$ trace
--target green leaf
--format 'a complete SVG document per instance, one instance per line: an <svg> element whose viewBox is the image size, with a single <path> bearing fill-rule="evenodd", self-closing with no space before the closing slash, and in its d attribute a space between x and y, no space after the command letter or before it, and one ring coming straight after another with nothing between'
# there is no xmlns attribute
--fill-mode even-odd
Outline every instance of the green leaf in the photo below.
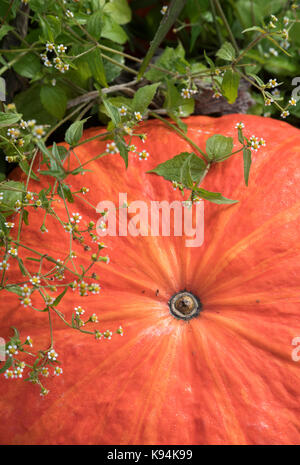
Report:
<svg viewBox="0 0 300 465"><path fill-rule="evenodd" d="M19 93L15 96L14 101L18 109L23 115L24 120L36 119L37 124L42 124L53 125L57 122L57 118L49 114L45 109L41 102L40 95L41 83L36 83L24 91Z"/></svg>
<svg viewBox="0 0 300 465"><path fill-rule="evenodd" d="M55 42L56 37L61 33L61 21L56 17L51 15L45 16L38 15L39 23L41 27L42 31L42 36L45 41Z"/></svg>
<svg viewBox="0 0 300 465"><path fill-rule="evenodd" d="M264 82L262 81L260 77L253 73L248 72L247 74L255 80L259 86L264 86Z"/></svg>
<svg viewBox="0 0 300 465"><path fill-rule="evenodd" d="M108 86L106 78L104 66L101 53L99 49L100 48L97 48L86 55L86 59L89 67L91 71L93 77L100 85L104 87L108 87Z"/></svg>
<svg viewBox="0 0 300 465"><path fill-rule="evenodd" d="M25 187L23 183L16 181L10 180L0 185L0 189L3 193L3 199L1 203L0 208L2 215L6 217L12 214L15 210L15 204L17 200L22 202L23 194L25 191ZM2 189L3 186L3 191Z"/></svg>
<svg viewBox="0 0 300 465"><path fill-rule="evenodd" d="M24 266L23 261L20 257L17 257L18 262L20 270L23 275L23 276L27 276L26 270Z"/></svg>
<svg viewBox="0 0 300 465"><path fill-rule="evenodd" d="M165 100L164 104L164 108L166 108L170 117L178 124L178 126L186 132L185 128L181 128L182 123L179 118L179 115L185 117L193 113L195 104L195 102L193 98L188 99L184 99L181 95L179 91L173 83L169 79L166 82L167 87L167 91Z"/></svg>
<svg viewBox="0 0 300 465"><path fill-rule="evenodd" d="M216 57L217 56L222 59L228 61L232 61L235 59L236 53L235 55L235 50L231 44L232 43L227 42L226 41L216 53Z"/></svg>
<svg viewBox="0 0 300 465"><path fill-rule="evenodd" d="M252 27L247 28L242 31L242 33L257 31L257 32L266 33L266 31L260 27L256 26L252 26Z"/></svg>
<svg viewBox="0 0 300 465"><path fill-rule="evenodd" d="M155 62L155 66L156 65L163 70L151 68L145 73L145 77L149 80L153 82L168 80L170 76L164 70L168 70L174 72L185 74L187 66L190 64L185 60L185 51L180 42L176 48L166 47L163 52Z"/></svg>
<svg viewBox="0 0 300 465"><path fill-rule="evenodd" d="M51 305L52 306L57 306L60 302L66 293L68 289L68 287L65 287L65 288L61 294L59 294Z"/></svg>
<svg viewBox="0 0 300 465"><path fill-rule="evenodd" d="M232 153L233 145L233 138L224 136L222 135L216 134L207 139L206 144L206 152L210 160L215 161L222 161L228 157Z"/></svg>
<svg viewBox="0 0 300 465"><path fill-rule="evenodd" d="M21 286L15 285L11 285L10 287L10 285L6 287L6 290L10 292L14 293L20 296L23 296L23 288L22 290Z"/></svg>
<svg viewBox="0 0 300 465"><path fill-rule="evenodd" d="M3 367L0 368L0 374L4 373L12 364L13 357L8 356L3 366Z"/></svg>
<svg viewBox="0 0 300 465"><path fill-rule="evenodd" d="M186 158L181 167L180 174L181 184L186 187L191 189L193 186L193 182L191 170L191 158L192 158L194 154L191 154L187 157Z"/></svg>
<svg viewBox="0 0 300 465"><path fill-rule="evenodd" d="M108 114L112 121L115 126L117 126L120 124L121 120L121 118L118 110L110 101L105 98L103 98L103 103L106 109Z"/></svg>
<svg viewBox="0 0 300 465"><path fill-rule="evenodd" d="M204 56L206 61L210 67L213 72L215 69L215 65L213 61L208 57L204 49Z"/></svg>
<svg viewBox="0 0 300 465"><path fill-rule="evenodd" d="M20 58L14 65L13 63L13 68L15 72L24 77L32 79L32 78L36 78L39 74L41 70L41 66L40 59L34 53L28 52Z"/></svg>
<svg viewBox="0 0 300 465"><path fill-rule="evenodd" d="M80 140L82 136L83 132L83 126L87 119L82 119L84 120L76 121L70 125L65 134L65 141L72 146L76 145Z"/></svg>
<svg viewBox="0 0 300 465"><path fill-rule="evenodd" d="M0 27L0 39L1 41L6 34L7 36L7 33L15 29L11 26L7 24L5 24Z"/></svg>
<svg viewBox="0 0 300 465"><path fill-rule="evenodd" d="M149 64L152 57L159 46L178 17L180 13L186 2L186 0L172 0L169 6L166 14L164 15L162 20L153 39L150 44L150 46L146 55L144 58L139 71L138 78L139 79L143 76Z"/></svg>
<svg viewBox="0 0 300 465"><path fill-rule="evenodd" d="M239 74L230 69L225 72L222 82L221 90L223 95L227 100L230 104L234 103L238 95L238 90L240 78Z"/></svg>
<svg viewBox="0 0 300 465"><path fill-rule="evenodd" d="M109 83L113 81L120 75L122 70L121 66L119 66L105 59L105 57L102 57L107 82ZM105 51L105 55L108 57L112 58L121 65L124 64L125 60L123 56L119 54L107 51ZM119 51L123 50L122 46L112 42L103 40L101 38L101 44L109 46L110 48L115 49Z"/></svg>
<svg viewBox="0 0 300 465"><path fill-rule="evenodd" d="M159 83L154 83L156 84L146 85L138 89L134 96L132 103L133 110L139 112L141 112L142 115L148 107L152 101L155 95Z"/></svg>
<svg viewBox="0 0 300 465"><path fill-rule="evenodd" d="M119 24L126 24L131 21L131 10L128 4L127 0L110 0L110 2L106 3L106 4L103 9L103 11L109 15Z"/></svg>
<svg viewBox="0 0 300 465"><path fill-rule="evenodd" d="M123 138L120 136L116 136L115 138L115 142L120 154L120 155L123 159L125 163L126 169L128 166L128 153L129 151L125 142L124 138Z"/></svg>
<svg viewBox="0 0 300 465"><path fill-rule="evenodd" d="M67 184L63 183L59 183L57 189L57 193L63 200L64 198L70 203L74 203L74 199L69 186Z"/></svg>
<svg viewBox="0 0 300 465"><path fill-rule="evenodd" d="M101 9L93 13L88 19L86 26L88 33L97 40L99 40L101 36L102 22L102 20L103 14Z"/></svg>
<svg viewBox="0 0 300 465"><path fill-rule="evenodd" d="M189 165L192 181L198 183L202 175L206 168L206 163L199 157L195 153L182 152L174 157L160 164L155 168L147 172L149 173L153 173L163 177L167 180L171 181L175 181L181 183L182 179L182 174L181 170L187 159L189 159Z"/></svg>
<svg viewBox="0 0 300 465"><path fill-rule="evenodd" d="M23 296L23 291L21 287L16 285L11 285L10 287L10 285L6 287L6 290L10 292L14 293L20 296L20 297Z"/></svg>
<svg viewBox="0 0 300 465"><path fill-rule="evenodd" d="M251 163L251 151L250 149L245 147L243 150L244 171L244 177L246 186L248 186L249 175L250 171Z"/></svg>
<svg viewBox="0 0 300 465"><path fill-rule="evenodd" d="M122 27L109 16L105 14L103 16L103 24L101 33L101 37L104 38L109 39L118 44L123 44L127 41L128 37L126 33Z"/></svg>
<svg viewBox="0 0 300 465"><path fill-rule="evenodd" d="M28 164L27 160L24 160L19 162L19 166L22 170L24 172L28 175L29 173L29 162ZM31 170L30 177L30 178L35 180L38 181L40 180L38 176L32 171Z"/></svg>
<svg viewBox="0 0 300 465"><path fill-rule="evenodd" d="M67 104L67 96L65 92L62 88L57 86L53 86L43 85L40 92L40 96L42 104L47 111L52 115L58 119L62 119L65 113Z"/></svg>
<svg viewBox="0 0 300 465"><path fill-rule="evenodd" d="M195 188L194 191L197 192L200 197L213 203L220 204L233 204L239 202L236 200L229 199L225 197L220 193L211 192L201 188Z"/></svg>
<svg viewBox="0 0 300 465"><path fill-rule="evenodd" d="M24 223L28 226L29 225L29 221L28 218L29 214L27 210L23 210L23 214L22 218Z"/></svg>
<svg viewBox="0 0 300 465"><path fill-rule="evenodd" d="M0 112L0 128L10 126L14 124L20 120L22 116L22 114L14 113L8 113Z"/></svg>

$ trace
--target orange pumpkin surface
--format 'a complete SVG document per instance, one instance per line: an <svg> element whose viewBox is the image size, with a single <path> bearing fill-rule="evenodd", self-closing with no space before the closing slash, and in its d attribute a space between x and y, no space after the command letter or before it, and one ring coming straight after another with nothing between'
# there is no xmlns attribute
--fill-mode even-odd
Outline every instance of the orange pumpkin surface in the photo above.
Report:
<svg viewBox="0 0 300 465"><path fill-rule="evenodd" d="M96 264L102 289L99 294L80 297L77 291L68 291L58 307L69 322L75 305L82 305L87 315L97 313L101 330L124 328L124 337L114 334L111 340L96 341L93 337L68 328L58 318L54 318L54 346L64 371L63 376L46 378L45 385L50 391L47 397L39 397L39 388L21 380L8 380L0 376L0 439L3 444L298 444L300 440L300 363L292 360L293 338L300 335L299 289L300 273L299 241L300 233L300 139L299 130L284 122L250 115L230 115L219 118L191 117L185 120L188 125L188 135L204 150L206 138L216 133L234 137L238 149L235 124L242 120L245 124L245 136L257 135L266 139L266 146L252 154L253 161L248 188L244 184L242 155L237 155L212 167L202 187L240 201L233 205L220 205L204 202L204 244L199 247L185 247L185 237L119 236L102 238L111 262ZM135 200L182 200L180 193L173 190L171 183L147 171L183 151L191 151L189 144L158 121L148 121L138 128L148 134L146 143L137 142L139 150L146 149L151 155L146 161L130 155L128 171L119 155L108 155L86 166L93 171L67 178L73 192L83 185L91 189L85 198L94 205L103 200L112 200L118 205L119 192L127 193L129 203ZM30 334L35 347L47 347L49 341L48 314L22 307L16 295L1 291L0 335L8 340L11 326L16 326L24 338ZM39 233L42 217L39 210L29 213L30 225L23 229L23 243L60 259L68 249L69 234L50 217L46 221L48 233ZM187 321L175 318L170 312L168 302L173 295L185 289L199 298L203 307L198 316ZM74 149L82 163L103 151L107 142L95 140ZM98 220L100 215L80 198L74 205L69 204L70 212L80 212L82 224ZM91 253L75 242L74 249L80 262L88 266ZM17 282L19 274L12 258L8 276ZM31 180L29 187L30 192L40 191L41 184ZM85 131L84 138L92 137L102 130L96 128ZM58 213L66 219L62 200L56 207ZM24 176L18 172L13 176L19 179Z"/></svg>

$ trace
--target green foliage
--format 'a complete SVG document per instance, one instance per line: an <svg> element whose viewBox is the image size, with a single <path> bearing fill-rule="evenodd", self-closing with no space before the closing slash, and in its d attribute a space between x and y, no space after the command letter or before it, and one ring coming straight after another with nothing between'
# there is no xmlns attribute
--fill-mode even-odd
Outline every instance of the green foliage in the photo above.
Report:
<svg viewBox="0 0 300 465"><path fill-rule="evenodd" d="M217 114L223 106L216 103L218 98L225 98L230 106L239 98L240 85L247 83L254 105L247 110L251 114L286 118L299 127L300 109L291 77L300 74L299 48L300 10L295 4L281 0L223 0L172 0L165 6L158 0L84 0L73 2L29 0L28 14L20 13L21 2L5 0L0 3L0 77L7 79L0 81L1 104L0 121L0 238L1 254L0 285L32 310L46 313L47 322L55 315L70 328L100 338L106 335L85 328L95 321L90 317L85 323L76 312L68 322L58 308L68 291L77 288L80 296L97 289L96 273L90 274L90 268L97 262L107 262L109 258L99 254L105 245L98 242L94 222L82 228L75 208L79 197L91 207L92 203L84 198L90 188L84 186L75 193L68 175L77 176L91 170L91 162L103 156L121 157L129 170L133 153L147 167L147 140L139 121L156 117L193 147L193 152L174 153L173 157L148 172L149 176L161 176L192 201L198 198L217 204L234 204L237 200L228 199L220 192L211 192L201 186L214 163L225 163L229 157L243 157L243 173L245 185L251 182L250 175L252 152L265 144L262 138L245 136L242 122L232 129L232 135L214 134L206 140L205 153L191 138L184 118L202 110L202 103L212 92ZM39 209L41 222L37 234L46 233L49 215L70 235L70 250L65 251L62 261L23 242L23 229L30 225L32 209ZM83 128L101 123L107 130L89 138L106 140L106 149L89 160L78 160L75 148L82 144ZM41 381L41 368L52 364L45 349L37 351L27 379L39 385L43 395L47 393ZM74 241L79 241L88 251L95 242L96 252L91 253L91 264L75 266L71 248ZM5 264L15 259L30 290L27 294L21 285L7 278ZM26 177L25 183L5 179L7 174L17 164ZM10 341L17 344L20 353L31 343L27 340L23 341L15 328ZM10 356L0 371L6 374L19 362ZM38 309L33 306L30 297L36 291L44 302ZM60 282L65 270L75 279L64 284ZM145 151L135 148L137 137L146 142ZM47 179L47 188L38 187L44 175ZM38 265L40 282L32 283ZM44 261L53 268L44 271ZM85 288L85 279L94 281ZM57 207L58 203L64 210L64 217ZM27 252L25 257L18 253L23 249ZM234 132L238 148L234 150ZM115 333L123 334L121 326ZM33 180L35 192L30 191ZM51 342L53 327L50 323ZM59 144L63 139L67 147Z"/></svg>

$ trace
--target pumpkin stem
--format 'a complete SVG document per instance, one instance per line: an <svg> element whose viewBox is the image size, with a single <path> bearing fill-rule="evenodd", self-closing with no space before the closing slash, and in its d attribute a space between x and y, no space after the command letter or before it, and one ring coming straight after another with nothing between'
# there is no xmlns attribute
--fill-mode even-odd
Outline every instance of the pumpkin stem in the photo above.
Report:
<svg viewBox="0 0 300 465"><path fill-rule="evenodd" d="M173 295L170 300L168 304L170 309L171 314L176 318L188 320L194 317L198 316L202 308L202 305L198 297L191 293L187 291L181 291Z"/></svg>

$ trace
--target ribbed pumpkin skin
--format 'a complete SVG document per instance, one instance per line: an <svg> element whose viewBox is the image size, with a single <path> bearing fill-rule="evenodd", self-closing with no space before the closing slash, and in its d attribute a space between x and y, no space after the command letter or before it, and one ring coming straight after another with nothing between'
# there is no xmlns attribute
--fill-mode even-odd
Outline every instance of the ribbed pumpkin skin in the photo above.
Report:
<svg viewBox="0 0 300 465"><path fill-rule="evenodd" d="M230 115L219 118L193 117L186 120L190 137L204 149L206 138L216 133L234 136L237 147L235 123L245 122L245 135L263 137L268 145L254 154L249 187L244 186L242 155L237 155L212 167L202 187L240 201L233 206L221 206L205 202L205 242L200 248L186 248L182 237L104 237L111 263L97 266L102 289L99 295L79 296L78 292L68 292L58 308L69 318L75 305L82 305L87 315L98 313L101 330L124 328L124 336L114 335L110 341L101 341L67 328L55 318L54 345L65 373L59 378L44 380L51 393L45 398L40 397L38 387L18 380L6 380L2 374L0 384L0 437L3 444L300 444L300 364L292 360L292 339L300 334L300 258L299 254L300 222L300 132L287 123L251 115ZM93 172L69 179L73 191L82 186L91 187L87 198L94 206L101 200L118 201L118 192L128 192L128 200L168 200L181 199L179 192L174 192L171 183L145 172L182 151L192 151L187 143L159 122L151 120L142 126L149 139L138 148L149 150L150 156L146 162L131 157L127 172L119 155L106 156L88 166ZM17 295L1 292L0 335L8 339L8 326L18 326L24 338L31 336L36 347L49 344L48 316L20 306ZM30 226L24 229L23 241L60 259L63 249L67 250L68 234L53 221L46 222L49 233L42 235L38 230L42 216L38 212L30 214ZM167 302L173 294L186 288L199 297L203 305L201 315L187 322L176 319L169 313ZM76 151L82 163L103 150L106 142L93 141L79 147ZM81 200L69 210L82 213L83 223L100 217ZM88 263L90 254L77 245L73 247L81 261ZM98 133L99 128L85 132L86 139ZM29 191L37 191L41 187L32 181ZM62 201L57 208L63 212ZM9 271L13 273L13 259Z"/></svg>

